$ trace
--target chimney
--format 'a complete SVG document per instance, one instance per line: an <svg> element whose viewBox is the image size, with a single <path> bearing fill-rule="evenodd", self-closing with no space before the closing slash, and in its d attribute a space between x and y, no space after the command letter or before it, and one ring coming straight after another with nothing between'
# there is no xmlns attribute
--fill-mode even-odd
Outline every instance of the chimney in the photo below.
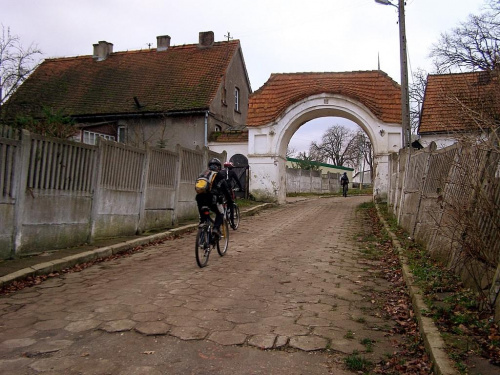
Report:
<svg viewBox="0 0 500 375"><path fill-rule="evenodd" d="M93 58L97 61L104 61L113 51L113 44L105 41L99 41L98 44L93 44L94 50L93 54Z"/></svg>
<svg viewBox="0 0 500 375"><path fill-rule="evenodd" d="M198 47L201 48L209 48L213 46L214 42L214 32L212 31L207 31L205 32L200 32L199 35L199 43Z"/></svg>
<svg viewBox="0 0 500 375"><path fill-rule="evenodd" d="M167 35L162 35L164 36L157 36L157 52L166 51L170 46L171 37Z"/></svg>

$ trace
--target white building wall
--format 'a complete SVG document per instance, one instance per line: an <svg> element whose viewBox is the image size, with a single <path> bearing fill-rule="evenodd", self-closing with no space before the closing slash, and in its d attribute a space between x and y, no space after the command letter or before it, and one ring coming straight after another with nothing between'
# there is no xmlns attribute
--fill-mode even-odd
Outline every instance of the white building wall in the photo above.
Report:
<svg viewBox="0 0 500 375"><path fill-rule="evenodd" d="M214 151L218 153L222 153L223 151L227 151L227 160L229 160L233 155L237 154L241 154L248 157L248 143L219 143L212 142L208 144L209 149Z"/></svg>

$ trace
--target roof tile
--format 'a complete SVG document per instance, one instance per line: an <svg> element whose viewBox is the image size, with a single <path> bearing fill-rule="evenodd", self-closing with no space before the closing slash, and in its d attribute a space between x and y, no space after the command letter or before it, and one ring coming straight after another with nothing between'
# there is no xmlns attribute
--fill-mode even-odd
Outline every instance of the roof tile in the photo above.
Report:
<svg viewBox="0 0 500 375"><path fill-rule="evenodd" d="M229 131L223 132L217 135L216 138L214 135L214 141L228 143L243 143L248 142L248 132L247 130L244 130L240 131Z"/></svg>

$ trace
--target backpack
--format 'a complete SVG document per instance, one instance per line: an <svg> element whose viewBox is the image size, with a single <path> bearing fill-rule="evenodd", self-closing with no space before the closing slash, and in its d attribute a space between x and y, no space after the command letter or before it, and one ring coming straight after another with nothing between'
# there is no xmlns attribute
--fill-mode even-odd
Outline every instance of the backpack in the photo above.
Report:
<svg viewBox="0 0 500 375"><path fill-rule="evenodd" d="M197 194L204 193L208 193L212 190L212 185L217 174L217 172L209 170L207 170L201 174L197 179L195 185L195 189Z"/></svg>

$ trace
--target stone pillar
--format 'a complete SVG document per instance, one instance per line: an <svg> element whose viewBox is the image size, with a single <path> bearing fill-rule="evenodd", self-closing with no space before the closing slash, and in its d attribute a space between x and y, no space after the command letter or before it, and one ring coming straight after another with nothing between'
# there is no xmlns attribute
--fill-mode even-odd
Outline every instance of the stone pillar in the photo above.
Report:
<svg viewBox="0 0 500 375"><path fill-rule="evenodd" d="M387 202L388 197L389 185L389 154L383 154L379 155L374 155L374 167L375 171L373 184L374 188L373 191L373 196L375 200L382 202Z"/></svg>
<svg viewBox="0 0 500 375"><path fill-rule="evenodd" d="M250 174L249 179L250 192L256 199L260 201L280 203L281 204L286 203L286 160L279 156L273 155L275 156L268 155L264 156L252 155L248 157Z"/></svg>

